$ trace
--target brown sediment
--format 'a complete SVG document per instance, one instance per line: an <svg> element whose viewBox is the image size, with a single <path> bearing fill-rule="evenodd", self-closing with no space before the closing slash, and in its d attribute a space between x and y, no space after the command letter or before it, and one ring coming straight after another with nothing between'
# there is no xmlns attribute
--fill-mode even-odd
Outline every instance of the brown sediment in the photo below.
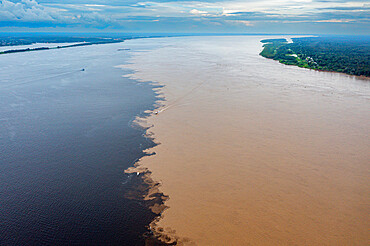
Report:
<svg viewBox="0 0 370 246"><path fill-rule="evenodd" d="M143 168L130 168L125 171L126 174L132 174L131 181L132 186L126 194L126 198L139 201L144 203L146 207L147 207L155 214L159 215L168 207L163 204L169 198L159 191L160 184L152 179L150 175L152 173L148 170Z"/></svg>
<svg viewBox="0 0 370 246"><path fill-rule="evenodd" d="M149 209L155 214L157 215L156 219L149 225L150 232L144 235L146 242L145 246L164 246L177 245L177 241L175 237L170 237L166 236L161 233L161 229L156 227L156 222L160 220L161 215L168 207L164 203L169 197L165 195L159 191L160 184L154 181L151 177L151 173L148 169L139 167L132 167L124 171L129 175L129 191L125 195L126 198L132 200L137 201Z"/></svg>
<svg viewBox="0 0 370 246"><path fill-rule="evenodd" d="M332 71L328 70L318 69L307 67L309 68L303 67L301 67L294 64L287 64L280 62L276 60L273 61L275 61L285 65L290 66L298 67L303 69L307 69L320 72L329 73L337 74L345 76L348 76L349 78L353 78L361 80L368 81L370 80L370 76L360 75L353 75L342 72ZM273 60L274 59L270 58L264 57L267 59Z"/></svg>
<svg viewBox="0 0 370 246"><path fill-rule="evenodd" d="M156 224L160 219L163 212L169 207L164 204L170 198L160 191L160 183L153 180L151 176L151 172L146 168L140 165L141 158L135 162L134 166L129 168L124 171L128 175L127 190L124 196L128 199L137 201L158 216L150 223L149 228L150 232L143 235L145 238L145 246L167 246L178 245L178 237L174 236L174 232L169 232L168 235L163 233L163 229L157 226ZM151 127L145 123L147 123L146 119L137 117L131 126L138 127L148 130ZM143 158L146 156L155 155L155 153L145 150L146 154ZM154 141L150 132L146 132L146 137ZM147 111L144 113L148 113L151 111Z"/></svg>
<svg viewBox="0 0 370 246"><path fill-rule="evenodd" d="M332 71L319 69L307 68L309 69L321 72L330 73L339 74L345 76L347 76L351 78L355 78L360 80L364 80L366 81L370 80L370 77L369 76L361 75L353 75L342 72ZM303 68L305 67L300 67ZM286 65L288 65L287 63Z"/></svg>
<svg viewBox="0 0 370 246"><path fill-rule="evenodd" d="M146 155L135 162L134 166L125 170L125 173L129 175L128 192L124 195L128 199L137 201L152 211L152 212L158 216L149 224L150 233L146 233L144 236L146 240L146 246L160 246L185 245L192 245L194 244L189 238L181 238L176 235L176 231L169 228L164 229L157 224L161 220L163 211L169 208L165 203L169 198L167 195L163 194L160 190L161 183L152 179L152 172L141 164L142 159L156 154L150 149L144 150ZM134 128L135 126L146 130L145 136L153 141L155 141L153 137L154 133L149 131L153 125L148 124L148 119L144 118L136 117L132 124ZM147 111L143 113L153 113L163 110L163 96L161 92L157 91L158 95L157 108L153 111Z"/></svg>
<svg viewBox="0 0 370 246"><path fill-rule="evenodd" d="M152 42L165 42L172 45L134 55L128 67L136 71L133 77L145 81L158 81L166 86L160 90L167 96L161 111L146 119L155 140L162 143L149 150L157 154L145 157L137 163L137 170L150 171L150 178L160 183L160 187L151 181L154 191L145 194L165 193L171 198L163 203L167 207L151 226L155 237L159 239L177 240L177 244L192 245L369 245L370 183L369 159L370 147L369 109L370 91L368 84L351 77L333 73L324 73L287 66L263 58L258 55L261 48L259 44L260 37L199 37L158 40L139 40L126 42L134 47L137 42L143 42L150 46Z"/></svg>

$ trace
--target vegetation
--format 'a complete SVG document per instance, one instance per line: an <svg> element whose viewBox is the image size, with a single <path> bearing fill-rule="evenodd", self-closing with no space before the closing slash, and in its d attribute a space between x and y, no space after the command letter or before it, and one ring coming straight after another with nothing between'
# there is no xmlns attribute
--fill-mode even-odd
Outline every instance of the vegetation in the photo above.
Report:
<svg viewBox="0 0 370 246"><path fill-rule="evenodd" d="M74 47L91 45L98 44L103 44L112 43L123 42L120 40L106 40L108 41L91 42L87 42L76 44L62 46L52 47L43 47L33 48L19 49L15 49L3 51L0 51L0 55L3 54L14 53L23 52L36 51L43 50L58 49Z"/></svg>
<svg viewBox="0 0 370 246"><path fill-rule="evenodd" d="M3 54L13 53L34 51L54 49L68 48L72 47L92 45L97 44L101 44L122 42L125 38L117 38L95 37L69 37L47 36L29 36L25 37L19 36L21 37L15 36L0 36L0 46L11 46L24 45L28 45L36 43L65 43L65 45L54 47L44 47L16 49L13 48L8 50L0 51L0 55ZM70 43L74 43L79 42L76 44L67 44Z"/></svg>
<svg viewBox="0 0 370 246"><path fill-rule="evenodd" d="M324 71L342 72L347 74L370 77L370 37L309 37L307 38L293 38L293 43L289 43L284 39L267 39L262 41L264 50L259 54L265 57L276 60L284 64Z"/></svg>
<svg viewBox="0 0 370 246"><path fill-rule="evenodd" d="M51 35L43 34L45 35L40 34L34 35L29 34L29 35L21 36L18 34L0 34L0 46L9 46L24 45L28 45L36 43L81 43L79 42L97 43L106 41L121 40L123 39L121 38L98 37L88 37L59 36Z"/></svg>

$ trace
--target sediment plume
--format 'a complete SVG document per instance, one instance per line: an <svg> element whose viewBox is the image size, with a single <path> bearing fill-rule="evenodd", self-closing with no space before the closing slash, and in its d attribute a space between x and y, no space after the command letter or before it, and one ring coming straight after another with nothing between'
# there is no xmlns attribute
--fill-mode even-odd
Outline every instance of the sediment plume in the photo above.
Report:
<svg viewBox="0 0 370 246"><path fill-rule="evenodd" d="M160 89L166 100L158 110L146 119L153 137L158 144L149 151L156 154L142 158L131 172L150 173L149 183L154 191L145 190L145 199L150 193L163 200L162 192L171 198L159 204L161 215L152 223L154 237L162 239L169 236L168 242L186 245L369 245L368 219L370 199L366 194L370 193L368 160L370 151L369 106L370 88L366 82L346 75L319 72L283 65L259 56L261 49L260 40L267 37L185 37L169 39L151 39L130 41L125 44L134 52L142 47L146 47L145 52L133 53L130 65L125 67L135 71L131 76L142 81L153 81L165 86Z"/></svg>

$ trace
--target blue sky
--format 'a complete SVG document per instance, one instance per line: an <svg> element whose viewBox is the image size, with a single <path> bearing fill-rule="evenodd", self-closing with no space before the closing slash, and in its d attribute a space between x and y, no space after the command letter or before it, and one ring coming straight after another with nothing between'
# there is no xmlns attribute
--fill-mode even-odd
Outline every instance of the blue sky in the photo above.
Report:
<svg viewBox="0 0 370 246"><path fill-rule="evenodd" d="M370 35L370 1L352 0L208 0L204 1L188 0L100 0L0 0L0 31L16 31L89 32L167 33L264 33L341 34L363 34Z"/></svg>

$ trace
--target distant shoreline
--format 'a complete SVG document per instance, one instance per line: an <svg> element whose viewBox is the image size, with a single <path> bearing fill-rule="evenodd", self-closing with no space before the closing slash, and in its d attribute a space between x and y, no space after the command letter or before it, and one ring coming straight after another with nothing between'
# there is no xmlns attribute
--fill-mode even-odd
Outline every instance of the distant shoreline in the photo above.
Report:
<svg viewBox="0 0 370 246"><path fill-rule="evenodd" d="M82 46L95 45L103 44L118 43L125 41L123 40L109 40L111 41L92 42L86 42L75 44L63 46L51 47L42 47L32 48L18 49L14 49L2 51L0 51L0 55L7 54L25 52L37 51L44 50L61 49L65 48L78 47Z"/></svg>
<svg viewBox="0 0 370 246"><path fill-rule="evenodd" d="M369 62L366 56L369 51L369 43L367 42L356 41L345 39L340 40L336 39L313 37L308 38L296 38L294 42L288 42L286 38L274 39L265 39L260 41L263 45L263 49L260 53L260 55L266 58L276 60L285 65L291 65L323 72L330 72L344 74L367 80L370 78L370 73L368 67Z"/></svg>
<svg viewBox="0 0 370 246"><path fill-rule="evenodd" d="M299 68L311 70L319 72L328 73L336 74L340 75L344 75L350 77L362 80L369 80L370 82L370 77L369 77L362 75L353 75L342 72L333 71L323 70L318 69L310 68L301 67L296 65L283 63L279 61L276 61L284 65L297 67ZM267 59L273 60L272 58L268 58L261 55L263 57Z"/></svg>

